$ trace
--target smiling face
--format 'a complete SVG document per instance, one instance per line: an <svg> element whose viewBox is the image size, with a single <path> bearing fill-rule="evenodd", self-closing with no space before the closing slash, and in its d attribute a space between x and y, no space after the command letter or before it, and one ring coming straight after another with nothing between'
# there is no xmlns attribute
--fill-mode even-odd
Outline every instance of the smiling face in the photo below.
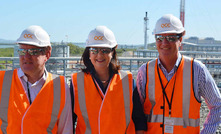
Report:
<svg viewBox="0 0 221 134"><path fill-rule="evenodd" d="M96 71L106 70L106 69L108 70L109 65L111 61L113 55L113 51L108 51L111 49L107 48L102 48L98 47L94 48L96 47L92 48L91 48L89 52L91 54L89 54L91 62L93 65ZM92 50L95 50L96 48L96 52Z"/></svg>
<svg viewBox="0 0 221 134"><path fill-rule="evenodd" d="M157 51L158 49L160 59L163 58L173 58L178 57L178 54L179 48L181 45L182 38L180 38L174 41L169 41L165 38L161 39L163 40L158 40L156 37L156 41ZM174 34L170 33L171 34L158 34L164 37L166 36L170 36L171 35L175 36L178 34Z"/></svg>
<svg viewBox="0 0 221 134"><path fill-rule="evenodd" d="M49 51L43 52L45 53L40 53L37 55L32 55L30 54L26 51L24 55L20 55L19 58L20 66L23 72L28 76L29 76L33 75L38 74L40 75L44 73L45 65L46 61L49 59L51 52ZM35 46L29 45L21 44L19 45L20 49L28 50L26 49L36 49L40 48Z"/></svg>

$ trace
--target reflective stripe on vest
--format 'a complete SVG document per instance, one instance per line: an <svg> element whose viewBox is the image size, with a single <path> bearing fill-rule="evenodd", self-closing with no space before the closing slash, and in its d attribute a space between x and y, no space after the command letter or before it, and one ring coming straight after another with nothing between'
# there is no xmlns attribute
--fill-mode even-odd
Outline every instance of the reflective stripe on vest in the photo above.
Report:
<svg viewBox="0 0 221 134"><path fill-rule="evenodd" d="M190 90L183 90L183 127L186 128L187 126L191 126L191 123L187 120L189 120L189 111L190 103L190 99L191 93L190 95ZM191 89L191 85L190 81L191 75L191 59L184 56L183 55L184 61L183 76L183 89Z"/></svg>
<svg viewBox="0 0 221 134"><path fill-rule="evenodd" d="M128 81L129 81L128 75L127 72L123 71L120 71L121 79L122 79L123 91L124 100L125 114L126 124L127 128L130 122L130 101L128 101L130 96L129 87Z"/></svg>
<svg viewBox="0 0 221 134"><path fill-rule="evenodd" d="M175 122L174 124L182 126L185 128L188 126L196 127L199 126L200 119L190 119L189 116L190 100L191 92L190 94L191 84L191 80L190 82L191 76L191 59L184 56L183 55L184 60L183 79L183 89L189 89L187 90L183 90L183 112L183 118L178 118L170 117L173 118ZM147 121L150 122L158 122L158 123L163 121L163 115L153 115L153 108L156 103L155 100L155 90L148 90L148 96L152 106L151 110L150 115L146 115L147 117ZM155 89L155 70L156 60L153 60L149 62L148 69L148 76L149 80L148 87L150 89ZM168 117L164 117L165 119Z"/></svg>
<svg viewBox="0 0 221 134"><path fill-rule="evenodd" d="M80 72L77 74L77 78L78 92L78 96L80 109L83 116L84 121L86 125L86 130L85 134L87 134L91 133L91 129L88 116L87 111L85 98L84 81L84 72Z"/></svg>
<svg viewBox="0 0 221 134"><path fill-rule="evenodd" d="M4 77L3 83L1 96L0 107L0 115L2 122L1 129L3 133L7 133L6 130L6 129L8 125L8 109L9 99L11 86L13 73L13 70L9 70L11 71L6 71ZM6 107L8 108L5 108Z"/></svg>
<svg viewBox="0 0 221 134"><path fill-rule="evenodd" d="M52 109L51 120L49 125L47 129L47 132L50 134L52 134L52 130L54 127L57 121L58 114L59 114L61 99L61 81L60 77L56 75L52 75L53 81L53 105Z"/></svg>
<svg viewBox="0 0 221 134"><path fill-rule="evenodd" d="M155 66L156 60L153 60L149 62L148 69L148 78L152 78L153 79L149 79L148 87L151 87L148 89L155 89ZM155 105L156 104L155 99L155 90L148 90L149 92L148 91L148 96L151 101L151 105L152 105L150 113L150 115L153 115L153 108ZM148 117L147 120L148 121L150 121L151 120L151 116L146 116Z"/></svg>
<svg viewBox="0 0 221 134"><path fill-rule="evenodd" d="M79 72L77 75L78 94L79 97L78 98L80 108L84 121L86 125L86 132L84 133L91 133L91 127L89 121L86 105L85 95L84 84L84 72ZM124 102L125 114L126 124L127 128L130 122L130 101L128 101L130 96L129 84L128 83L129 80L127 72L121 71L120 70L120 75L122 80L123 90Z"/></svg>
<svg viewBox="0 0 221 134"><path fill-rule="evenodd" d="M178 126L184 126L185 124L184 125L184 120L188 122L188 126L194 127L198 127L199 125L198 124L200 123L200 119L188 119L190 118L185 119L181 118L171 117L170 118L171 119L175 120L174 121L174 124ZM162 123L163 115L152 115L150 123L151 122L158 123ZM164 117L164 119L169 119L169 118L169 117Z"/></svg>

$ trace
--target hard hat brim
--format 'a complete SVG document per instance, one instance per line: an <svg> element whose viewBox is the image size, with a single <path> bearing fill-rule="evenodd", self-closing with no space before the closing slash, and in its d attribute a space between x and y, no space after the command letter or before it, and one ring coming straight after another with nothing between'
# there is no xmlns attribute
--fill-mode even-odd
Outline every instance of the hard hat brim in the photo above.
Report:
<svg viewBox="0 0 221 134"><path fill-rule="evenodd" d="M179 31L174 30L168 31L164 31L154 32L152 33L153 35L158 34L165 34L170 33L179 34L184 32L185 30L184 29Z"/></svg>
<svg viewBox="0 0 221 134"><path fill-rule="evenodd" d="M86 47L98 47L109 48L113 48L118 44L113 45L107 44L87 44Z"/></svg>
<svg viewBox="0 0 221 134"><path fill-rule="evenodd" d="M35 42L25 41L19 41L15 43L18 44L22 44L35 46L40 47L45 47L50 46L51 48L51 44L46 43L48 44L44 43L46 44L41 43L41 44Z"/></svg>

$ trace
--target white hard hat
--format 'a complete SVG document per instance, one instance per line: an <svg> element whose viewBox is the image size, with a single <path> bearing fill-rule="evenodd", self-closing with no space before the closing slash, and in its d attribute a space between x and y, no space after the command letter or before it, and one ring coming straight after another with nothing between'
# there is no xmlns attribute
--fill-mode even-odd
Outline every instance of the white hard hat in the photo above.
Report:
<svg viewBox="0 0 221 134"><path fill-rule="evenodd" d="M101 47L114 48L117 44L117 42L114 35L112 31L105 26L97 26L96 28L89 33L88 38L86 41L86 47Z"/></svg>
<svg viewBox="0 0 221 134"><path fill-rule="evenodd" d="M185 30L181 21L179 21L181 20L171 14L167 14L163 16L157 21L157 22L155 26L155 28L153 32L154 36L156 34L173 33L177 33L178 34L184 32Z"/></svg>
<svg viewBox="0 0 221 134"><path fill-rule="evenodd" d="M16 43L18 44L22 44L33 45L39 47L44 47L51 46L50 39L49 35L48 34L44 29L39 26L35 25L31 25L33 26L30 26L22 32L19 38L18 38Z"/></svg>

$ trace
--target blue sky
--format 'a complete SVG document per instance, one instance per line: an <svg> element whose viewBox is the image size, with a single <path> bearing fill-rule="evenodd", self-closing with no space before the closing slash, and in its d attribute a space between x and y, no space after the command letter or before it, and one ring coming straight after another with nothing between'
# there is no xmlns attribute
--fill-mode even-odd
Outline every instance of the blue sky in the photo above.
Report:
<svg viewBox="0 0 221 134"><path fill-rule="evenodd" d="M31 25L40 25L49 33L52 42L68 41L69 42L85 42L86 39L90 31L98 25L105 25L113 31L119 44L143 44L144 40L144 23L143 19L145 15L145 12L148 12L149 23L148 27L149 43L154 42L154 38L152 34L156 21L163 15L169 13L179 17L180 5L180 0L167 0L169 1L161 0L30 0L2 0L0 3L0 39L16 40L24 29ZM184 37L196 36L200 38L213 37L217 40L221 40L221 0L186 0L185 7L186 12L185 15L185 22L186 36Z"/></svg>

